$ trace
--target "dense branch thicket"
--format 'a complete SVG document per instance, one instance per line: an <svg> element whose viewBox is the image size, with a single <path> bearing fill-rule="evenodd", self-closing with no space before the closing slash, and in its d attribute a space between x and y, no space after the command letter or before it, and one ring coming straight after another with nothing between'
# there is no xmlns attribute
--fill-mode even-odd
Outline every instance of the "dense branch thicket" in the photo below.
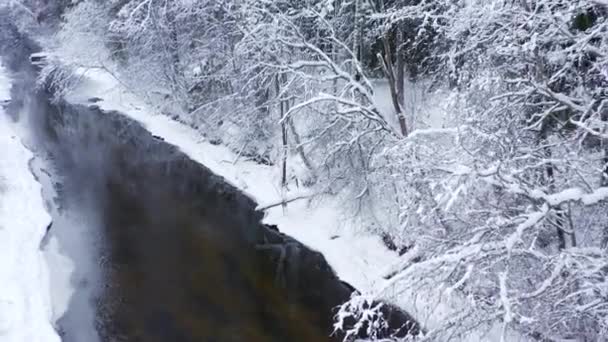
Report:
<svg viewBox="0 0 608 342"><path fill-rule="evenodd" d="M387 285L376 296L422 293L426 287L440 287L460 304L452 317L431 329L425 338L441 340L500 325L504 337L514 333L536 339L602 340L608 333L608 213L606 203L608 192L608 3L604 0L210 0L82 0L67 11L53 47L66 63L76 67L107 68L162 110L199 129L202 134L259 161L274 164L281 169L283 188L304 184L324 194L338 194L358 213L358 218L403 250L403 263L389 271ZM356 298L339 312L362 320L360 327L382 326L381 322L362 322L374 316L364 297ZM415 118L409 101L421 92L433 102L423 107L433 112L443 109L440 121Z"/></svg>

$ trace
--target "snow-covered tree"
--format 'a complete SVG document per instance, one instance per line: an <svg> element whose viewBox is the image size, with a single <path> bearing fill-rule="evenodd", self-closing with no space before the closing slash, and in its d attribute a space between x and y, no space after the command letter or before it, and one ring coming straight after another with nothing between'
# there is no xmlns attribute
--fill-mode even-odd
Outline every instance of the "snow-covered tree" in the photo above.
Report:
<svg viewBox="0 0 608 342"><path fill-rule="evenodd" d="M605 247L606 215L606 88L607 82L606 6L595 1L423 1L397 9L381 18L398 25L404 20L419 23L417 35L421 44L432 44L435 62L443 66L434 75L458 94L452 106L454 119L451 128L415 132L381 154L375 154L377 201L381 203L389 190L396 195L387 205L397 218L391 232L410 248L404 259L390 274L389 289L418 289L441 284L462 301L461 312L428 337L467 333L479 326L491 327L501 321L505 335L512 330L537 338L584 338L595 341L606 333L606 267L608 260Z"/></svg>

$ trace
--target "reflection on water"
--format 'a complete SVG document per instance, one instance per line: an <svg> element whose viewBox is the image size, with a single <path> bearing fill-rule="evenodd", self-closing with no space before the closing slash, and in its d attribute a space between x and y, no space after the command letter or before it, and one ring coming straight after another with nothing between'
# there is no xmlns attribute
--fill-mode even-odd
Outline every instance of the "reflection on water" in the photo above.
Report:
<svg viewBox="0 0 608 342"><path fill-rule="evenodd" d="M54 157L57 168L63 177L63 197L69 202L71 197L82 197L82 192L94 192L100 214L104 245L100 258L105 280L98 301L98 324L102 341L316 341L329 340L332 308L348 298L350 289L338 280L320 255L260 224L261 214L254 211L255 203L228 185L204 167L192 161L175 148L156 139L137 124L116 113L103 113L95 108L61 105L59 109L47 108L39 136L46 136L44 144Z"/></svg>

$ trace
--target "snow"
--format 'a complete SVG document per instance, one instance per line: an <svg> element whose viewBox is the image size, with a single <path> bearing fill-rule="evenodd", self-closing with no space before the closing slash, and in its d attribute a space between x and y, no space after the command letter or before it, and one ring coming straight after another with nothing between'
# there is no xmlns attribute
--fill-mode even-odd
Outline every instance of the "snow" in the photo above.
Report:
<svg viewBox="0 0 608 342"><path fill-rule="evenodd" d="M586 193L583 189L577 187L565 189L559 192L547 195L543 191L536 189L530 191L530 196L537 199L543 199L549 206L556 206L568 202L574 202L579 201L586 205L593 205L605 200L608 198L608 187L601 187L596 189L590 193Z"/></svg>
<svg viewBox="0 0 608 342"><path fill-rule="evenodd" d="M0 145L2 149L0 156L0 342L51 342L60 341L51 323L52 315L48 266L39 247L47 226L50 222L50 217L44 207L41 195L41 187L30 171L28 164L33 154L24 147L18 135L18 128L0 107ZM0 63L0 102L9 99L10 81L5 70Z"/></svg>
<svg viewBox="0 0 608 342"><path fill-rule="evenodd" d="M506 241L506 249L510 252L517 243L520 242L524 232L538 223L545 217L549 210L549 206L545 204L542 206L541 211L534 212L528 215L526 219L516 227L515 232L508 237Z"/></svg>
<svg viewBox="0 0 608 342"><path fill-rule="evenodd" d="M405 98L403 99L404 113L411 131L408 137L413 137L418 135L452 134L457 133L458 127L446 128L450 117L450 106L454 101L455 92L439 90L428 92L430 84L427 81L419 80L415 82L406 77L404 83L404 94ZM390 88L386 79L375 79L372 83L374 90L373 98L374 104L386 120L397 130L399 126L392 101L391 97Z"/></svg>
<svg viewBox="0 0 608 342"><path fill-rule="evenodd" d="M508 324L512 322L513 318L513 314L511 310L511 305L510 301L508 297L507 284L507 272L499 274L500 288L500 298L502 306L504 310L504 328L506 332ZM501 342L505 342L505 333L501 337Z"/></svg>
<svg viewBox="0 0 608 342"><path fill-rule="evenodd" d="M51 272L49 276L49 280L50 290L52 294L51 298L52 310L52 321L57 322L66 312L75 290L71 280L75 270L75 264L73 260L66 255L65 245L63 246L64 241L60 241L57 236L57 227L63 224L58 219L64 218L56 212L57 208L49 204L46 209L53 218L53 229L51 230L43 243L42 250ZM42 195L43 199L50 199L59 198L48 172L41 171L48 168L46 161L42 158L35 158L30 163L30 168L42 186Z"/></svg>

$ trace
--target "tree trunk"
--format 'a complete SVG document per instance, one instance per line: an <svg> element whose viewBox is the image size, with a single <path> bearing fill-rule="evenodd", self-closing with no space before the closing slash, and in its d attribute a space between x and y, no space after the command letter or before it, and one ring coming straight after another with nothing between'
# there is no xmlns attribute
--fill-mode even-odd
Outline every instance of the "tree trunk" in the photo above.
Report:
<svg viewBox="0 0 608 342"><path fill-rule="evenodd" d="M608 141L604 141L604 150L603 163L604 163L602 175L601 184L602 187L608 187Z"/></svg>
<svg viewBox="0 0 608 342"><path fill-rule="evenodd" d="M399 28L397 28L395 45L396 43L396 93L398 97L398 102L400 103L402 110L404 107L404 99L405 71L405 60L403 50L403 43L404 45L403 36L403 31Z"/></svg>
<svg viewBox="0 0 608 342"><path fill-rule="evenodd" d="M603 161L602 159L603 164L601 178L601 187L608 187L608 139L602 139L601 143L603 148ZM608 248L608 225L606 225L604 229L601 245L602 248ZM608 121L608 110L603 108L604 112L602 114L602 121Z"/></svg>
<svg viewBox="0 0 608 342"><path fill-rule="evenodd" d="M603 139L604 141L602 142L604 146L603 149L604 153L603 160L604 165L602 170L601 181L601 186L604 187L608 187L608 139ZM602 248L608 248L608 224L604 229L602 242L601 245Z"/></svg>
<svg viewBox="0 0 608 342"><path fill-rule="evenodd" d="M289 111L289 100L284 100L280 97L281 93L281 78L278 74L275 79L276 91L277 100L279 101L279 109L281 126L282 144L282 149L281 176L281 186L284 190L287 186L287 163L288 143L286 123L288 119L284 118L285 114ZM282 206L285 208L285 205Z"/></svg>
<svg viewBox="0 0 608 342"><path fill-rule="evenodd" d="M283 151L282 160L282 176L281 183L283 188L287 188L287 167L288 145L287 131L286 124L284 119L281 124L282 142ZM282 112L282 116L289 111L289 101L282 101L281 106L283 108Z"/></svg>
<svg viewBox="0 0 608 342"><path fill-rule="evenodd" d="M601 186L604 187L608 187L608 139L602 139L601 142L603 149L603 165L601 179ZM601 118L604 123L608 122L608 109L604 108L603 107ZM608 133L605 129L604 134Z"/></svg>
<svg viewBox="0 0 608 342"><path fill-rule="evenodd" d="M554 209L556 214L557 223L556 224L556 233L558 240L558 246L559 250L564 250L566 247L565 228L565 216L564 212L560 206L556 206ZM550 162L545 165L546 179L546 183L548 188L550 192L555 192L555 171L553 163ZM540 138L539 144L545 144L547 140L549 127L548 126L547 120L546 118L541 125ZM544 147L545 158L551 159L552 153L550 147Z"/></svg>
<svg viewBox="0 0 608 342"><path fill-rule="evenodd" d="M406 120L404 112L405 108L404 102L405 98L404 90L405 80L405 60L403 50L403 32L401 28L397 27L396 38L395 42L396 46L396 80L395 78L396 86L396 91L397 101L399 102L401 110L401 114L399 118L400 127L402 131L402 134L407 135L407 128Z"/></svg>
<svg viewBox="0 0 608 342"><path fill-rule="evenodd" d="M306 155L303 147L301 141L300 137L296 130L295 126L292 120L289 120L288 124L289 124L290 131L296 145L296 149L298 153L304 164L311 173L312 181L314 184L317 178L316 173L314 167L312 163Z"/></svg>
<svg viewBox="0 0 608 342"><path fill-rule="evenodd" d="M564 212L560 205L555 208L557 223L556 232L558 239L558 246L559 250L564 250L566 247L566 240L564 228L565 216ZM546 169L548 180L549 188L551 192L554 192L554 167L552 163L547 163ZM547 147L544 151L548 152L547 158L550 158L551 153Z"/></svg>
<svg viewBox="0 0 608 342"><path fill-rule="evenodd" d="M408 131L406 122L401 103L398 93L397 88L397 82L395 74L395 69L392 62L392 53L390 45L390 31L383 36L384 56L379 56L379 58L383 63L383 68L385 75L388 79L392 102L397 116L402 136L405 137L408 135Z"/></svg>
<svg viewBox="0 0 608 342"><path fill-rule="evenodd" d="M355 0L354 17L354 35L352 43L352 51L356 59L358 56L358 47L357 45L359 41L358 35L359 37L359 0ZM351 73L353 74L357 72L356 68L353 63L351 68L352 72Z"/></svg>
<svg viewBox="0 0 608 342"><path fill-rule="evenodd" d="M403 91L404 69L404 60L399 52L402 44L403 36L398 26L397 28L396 47L396 62L397 66L396 69L393 65L392 59L393 55L390 43L391 33L390 29L383 35L382 40L384 51L384 57L379 54L378 59L382 62L383 70L388 81L391 94L392 102L399 123L401 135L405 138L408 134L407 124L403 110ZM382 14L385 10L384 0L378 0L378 9ZM394 75L397 71L398 75Z"/></svg>

